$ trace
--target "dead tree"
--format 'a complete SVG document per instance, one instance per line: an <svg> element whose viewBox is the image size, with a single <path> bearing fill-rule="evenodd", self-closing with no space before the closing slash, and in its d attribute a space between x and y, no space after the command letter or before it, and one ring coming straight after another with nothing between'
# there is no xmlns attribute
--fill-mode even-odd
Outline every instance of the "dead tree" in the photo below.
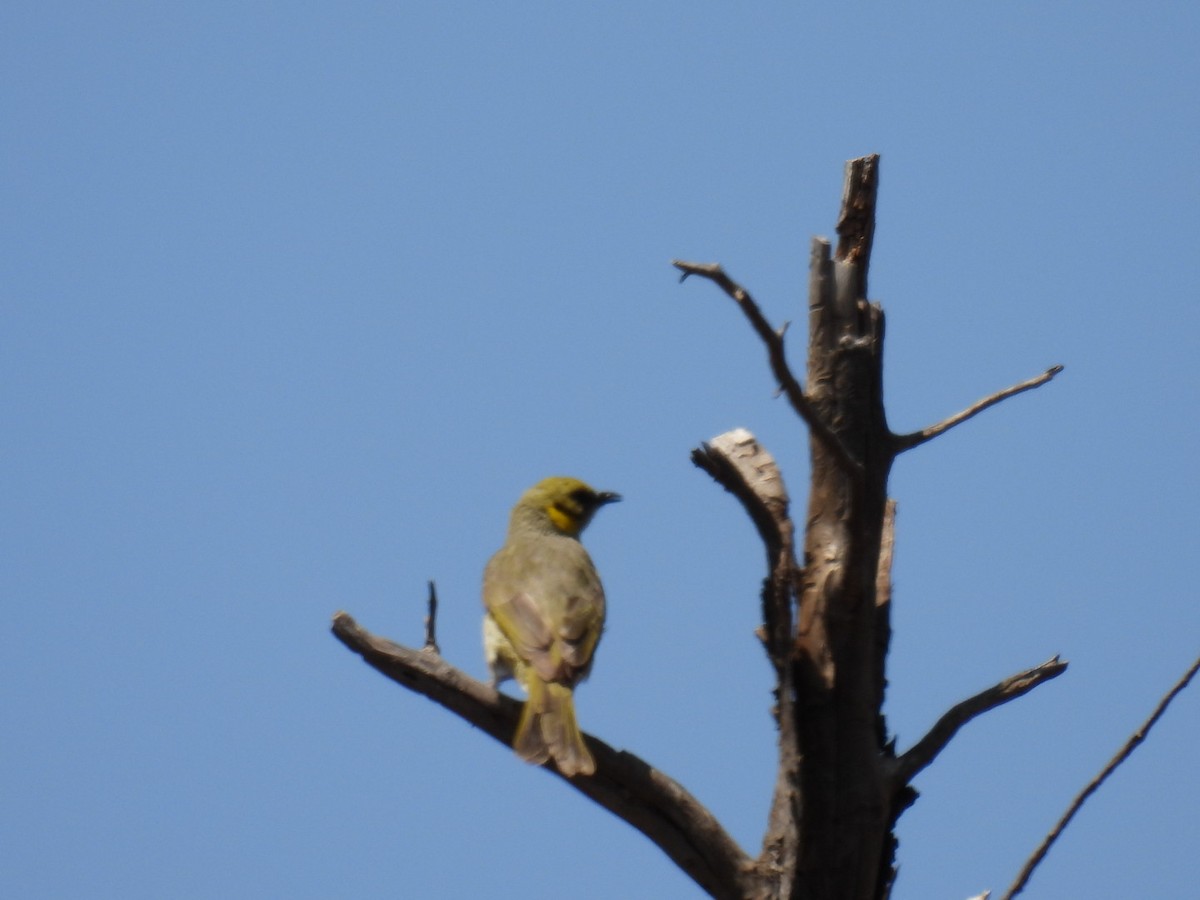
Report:
<svg viewBox="0 0 1200 900"><path fill-rule="evenodd" d="M785 330L772 327L748 292L716 265L675 261L682 278L698 276L716 284L737 304L764 345L778 388L808 428L812 466L801 561L786 487L772 456L745 430L730 431L693 451L692 461L736 497L752 520L765 546L767 569L761 592L761 639L776 677L774 714L778 730L778 774L762 847L755 857L738 846L709 811L670 777L628 752L615 750L593 736L586 739L598 765L595 775L564 780L644 833L707 892L717 898L794 898L798 900L883 900L889 896L895 871L895 822L916 797L912 782L967 721L1061 674L1068 664L1056 658L1006 679L950 708L918 743L898 754L882 716L890 631L890 573L895 505L886 492L892 461L1007 397L1045 384L1061 370L1059 366L984 399L957 415L917 432L896 435L888 428L882 394L884 311L866 298L878 179L878 156L867 156L848 163L835 249L825 238L813 239L810 259L808 364L805 385L792 373L785 351ZM333 630L338 638L386 676L435 700L506 745L512 740L521 704L451 666L439 656L433 634L433 592L425 648L412 650L367 633L345 612L334 617Z"/></svg>

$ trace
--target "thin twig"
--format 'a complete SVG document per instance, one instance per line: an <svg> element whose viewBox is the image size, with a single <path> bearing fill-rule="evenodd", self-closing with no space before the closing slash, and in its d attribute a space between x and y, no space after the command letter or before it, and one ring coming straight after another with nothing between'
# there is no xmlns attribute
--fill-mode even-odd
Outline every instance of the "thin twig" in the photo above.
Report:
<svg viewBox="0 0 1200 900"><path fill-rule="evenodd" d="M821 418L788 365L784 345L783 334L786 328L777 330L770 325L748 291L730 278L719 264L707 264L673 260L671 264L681 271L681 282L691 275L703 277L713 282L738 304L767 349L770 365L781 390L787 397L793 408L809 427L814 435L830 450L844 470L858 478L862 476L862 467L850 454L840 439Z"/></svg>
<svg viewBox="0 0 1200 900"><path fill-rule="evenodd" d="M957 704L945 713L921 740L896 760L893 782L895 790L901 790L944 749L962 726L979 715L1023 695L1044 682L1056 677L1066 670L1068 664L1056 656L1042 664L1012 676L985 690Z"/></svg>
<svg viewBox="0 0 1200 900"><path fill-rule="evenodd" d="M431 579L428 583L429 594L428 599L428 614L425 619L425 640L422 649L426 652L440 655L440 650L436 640L436 622L438 601L435 582Z"/></svg>
<svg viewBox="0 0 1200 900"><path fill-rule="evenodd" d="M1065 367L1056 364L1040 375L991 395L979 401L970 407L934 425L912 433L892 436L894 452L898 454L927 442L973 417L988 408L1012 396L1038 387L1054 378Z"/></svg>
<svg viewBox="0 0 1200 900"><path fill-rule="evenodd" d="M1101 785L1132 753L1144 740L1150 730L1163 714L1170 703L1184 689L1200 669L1200 658L1197 659L1179 681L1164 695L1151 715L1131 736L1122 748L1074 800L1066 812L1026 863L1017 878L1002 900L1011 900L1024 889L1034 870L1046 855L1053 844L1085 802Z"/></svg>

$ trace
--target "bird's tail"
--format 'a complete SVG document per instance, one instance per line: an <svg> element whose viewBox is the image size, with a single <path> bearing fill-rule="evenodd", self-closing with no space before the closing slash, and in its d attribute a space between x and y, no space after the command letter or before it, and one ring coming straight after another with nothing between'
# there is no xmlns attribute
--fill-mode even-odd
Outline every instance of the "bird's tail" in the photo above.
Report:
<svg viewBox="0 0 1200 900"><path fill-rule="evenodd" d="M570 777L579 774L590 775L595 772L595 762L586 747L576 719L571 687L553 682L547 683L534 676L527 679L528 698L522 711L513 744L514 749L518 756L531 763L541 765L553 758L561 774Z"/></svg>

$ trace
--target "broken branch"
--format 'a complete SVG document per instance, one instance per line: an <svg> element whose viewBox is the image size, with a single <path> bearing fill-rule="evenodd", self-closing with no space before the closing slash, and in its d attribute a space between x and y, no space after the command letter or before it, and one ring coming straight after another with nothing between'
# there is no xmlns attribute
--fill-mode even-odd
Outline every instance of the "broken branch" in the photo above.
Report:
<svg viewBox="0 0 1200 900"><path fill-rule="evenodd" d="M692 451L691 460L740 501L756 527L766 547L769 565L773 565L785 544L790 553L793 528L788 512L789 498L775 459L759 444L754 435L745 429L737 428L716 437Z"/></svg>

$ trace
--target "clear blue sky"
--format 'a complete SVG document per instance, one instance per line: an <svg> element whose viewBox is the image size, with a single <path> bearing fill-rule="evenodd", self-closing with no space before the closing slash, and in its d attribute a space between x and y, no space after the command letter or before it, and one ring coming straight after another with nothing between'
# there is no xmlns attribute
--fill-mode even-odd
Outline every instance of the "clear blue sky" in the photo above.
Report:
<svg viewBox="0 0 1200 900"><path fill-rule="evenodd" d="M329 636L329 615L343 607L376 633L419 644L427 578L441 587L440 642L447 659L480 677L478 578L518 493L545 474L571 474L626 495L586 536L610 594L610 625L578 707L586 729L674 774L756 853L774 772L768 668L754 639L762 553L740 508L687 461L694 445L734 426L749 427L779 459L800 507L806 488L805 434L773 389L761 348L728 300L706 283L676 284L671 257L721 262L753 291L772 321L803 320L809 238L832 231L846 158L882 153L882 188L871 292L889 311L886 393L893 427L913 430L1058 362L1065 374L900 460L891 487L900 505L888 721L905 749L954 701L1058 652L1072 662L1066 676L969 726L917 783L922 798L901 820L897 900L956 899L1005 886L1065 806L1200 651L1196 568L1200 377L1199 9L1193 4L725 3L9 3L0 10L2 594L6 623L0 635L0 895L13 898L454 897L694 898L699 892L641 835L434 705L381 678ZM1076 822L1027 891L1030 898L1194 895L1200 695L1193 688Z"/></svg>

